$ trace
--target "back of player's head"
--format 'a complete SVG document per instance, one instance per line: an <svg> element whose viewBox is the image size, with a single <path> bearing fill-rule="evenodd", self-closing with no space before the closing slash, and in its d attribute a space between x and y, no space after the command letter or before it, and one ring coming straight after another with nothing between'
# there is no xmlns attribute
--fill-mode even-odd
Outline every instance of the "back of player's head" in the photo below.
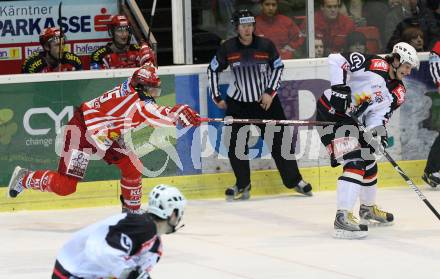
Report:
<svg viewBox="0 0 440 279"><path fill-rule="evenodd" d="M255 18L254 14L250 11L246 9L241 9L243 10L238 10L234 12L231 19L231 23L236 27L238 27L239 24L247 24L251 23L255 25Z"/></svg>
<svg viewBox="0 0 440 279"><path fill-rule="evenodd" d="M40 33L39 37L39 41L40 43L43 47L48 43L53 40L62 38L65 39L64 35L61 34L60 28L56 27L49 27L49 28L42 29L44 30Z"/></svg>
<svg viewBox="0 0 440 279"><path fill-rule="evenodd" d="M184 210L186 204L186 200L182 193L176 188L168 185L161 184L154 187L149 194L149 199L147 212L156 216L161 219L166 220L171 217L174 211L178 220L183 216Z"/></svg>
<svg viewBox="0 0 440 279"><path fill-rule="evenodd" d="M406 63L410 64L412 68L414 68L418 69L420 64L419 57L418 59L417 52L414 47L407 43L403 42L399 42L393 46L393 49L391 55L394 57L398 58L401 64Z"/></svg>

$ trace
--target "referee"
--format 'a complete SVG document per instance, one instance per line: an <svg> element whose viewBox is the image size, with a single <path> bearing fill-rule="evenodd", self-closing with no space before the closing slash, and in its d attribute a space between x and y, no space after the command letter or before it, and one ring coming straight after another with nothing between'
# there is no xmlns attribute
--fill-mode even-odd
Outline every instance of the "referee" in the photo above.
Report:
<svg viewBox="0 0 440 279"><path fill-rule="evenodd" d="M221 109L226 110L226 116L235 118L256 119L271 119L282 120L286 119L277 92L284 66L274 45L270 40L254 35L255 25L255 17L249 10L240 10L233 13L231 22L235 26L238 36L225 41L219 48L208 66L208 77L213 101ZM232 130L229 145L228 156L236 178L236 184L225 190L226 200L242 200L249 199L251 187L249 158L247 158L248 148L249 128L242 124L232 124ZM312 196L312 186L303 180L295 160L283 158L281 150L284 127L271 126L275 133L269 133L264 125L257 125L261 131L261 135L268 145L285 186L305 195ZM228 67L232 69L234 77L235 90L223 100L218 88L219 73ZM240 130L243 126L246 132L244 139L239 137ZM243 144L245 156L239 156L244 152L237 152ZM270 134L270 139L264 136Z"/></svg>

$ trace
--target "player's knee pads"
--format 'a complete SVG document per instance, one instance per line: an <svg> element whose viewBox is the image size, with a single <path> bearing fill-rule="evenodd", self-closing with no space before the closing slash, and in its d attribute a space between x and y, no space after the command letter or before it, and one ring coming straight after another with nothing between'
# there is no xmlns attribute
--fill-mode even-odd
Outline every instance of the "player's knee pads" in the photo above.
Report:
<svg viewBox="0 0 440 279"><path fill-rule="evenodd" d="M49 186L50 190L58 195L63 196L69 195L75 192L78 181L78 179L67 175L56 173L58 172L50 172L48 175L49 182Z"/></svg>
<svg viewBox="0 0 440 279"><path fill-rule="evenodd" d="M376 184L377 182L377 177L378 169L376 161L367 161L366 164L365 172L362 186L372 186Z"/></svg>
<svg viewBox="0 0 440 279"><path fill-rule="evenodd" d="M343 169L343 173L340 179L349 181L357 183L363 183L363 179L365 174L365 161L361 160L351 160L349 161L344 163Z"/></svg>

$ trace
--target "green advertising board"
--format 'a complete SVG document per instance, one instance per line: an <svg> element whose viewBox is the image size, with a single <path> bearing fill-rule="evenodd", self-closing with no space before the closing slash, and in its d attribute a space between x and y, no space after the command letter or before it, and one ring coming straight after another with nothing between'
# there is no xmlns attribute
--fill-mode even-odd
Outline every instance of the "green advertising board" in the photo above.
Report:
<svg viewBox="0 0 440 279"><path fill-rule="evenodd" d="M16 165L31 169L57 169L59 158L55 152L56 140L62 126L66 124L73 115L74 109L82 103L98 96L122 82L126 78L109 78L105 79L74 80L64 81L37 82L18 84L3 84L0 88L0 186L7 185L12 171ZM119 178L119 170L114 166L108 166L104 161L91 161L86 173L86 181L106 180ZM173 75L161 76L162 84L162 95L157 102L166 105L175 105L175 88ZM156 149L141 157L145 167L151 170L163 167L167 158L162 149ZM131 135L135 144L139 146L148 140L153 128L146 127L136 131ZM176 175L176 165L170 159L160 176ZM61 141L63 137L58 137Z"/></svg>

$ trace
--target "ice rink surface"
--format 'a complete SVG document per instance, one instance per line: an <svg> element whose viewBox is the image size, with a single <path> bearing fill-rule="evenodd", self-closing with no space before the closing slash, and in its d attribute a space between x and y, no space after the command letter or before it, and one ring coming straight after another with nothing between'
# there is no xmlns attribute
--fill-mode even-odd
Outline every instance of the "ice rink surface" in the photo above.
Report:
<svg viewBox="0 0 440 279"><path fill-rule="evenodd" d="M409 187L378 189L378 203L382 208L394 213L396 221L393 227L369 227L369 236L362 240L342 240L332 238L336 196L334 192L319 192L310 198L294 194L290 195L267 197L255 197L248 201L230 203L220 200L189 201L184 219L186 226L175 234L163 236L164 255L150 275L155 279L225 279L242 279L307 278L330 279L361 278L369 279L440 278L440 222ZM73 232L87 225L120 211L120 207L102 207L70 210L0 213L0 278L16 279L33 278L49 278L57 252ZM422 191L433 205L440 211L440 191L422 187ZM355 211L357 216L358 206Z"/></svg>

